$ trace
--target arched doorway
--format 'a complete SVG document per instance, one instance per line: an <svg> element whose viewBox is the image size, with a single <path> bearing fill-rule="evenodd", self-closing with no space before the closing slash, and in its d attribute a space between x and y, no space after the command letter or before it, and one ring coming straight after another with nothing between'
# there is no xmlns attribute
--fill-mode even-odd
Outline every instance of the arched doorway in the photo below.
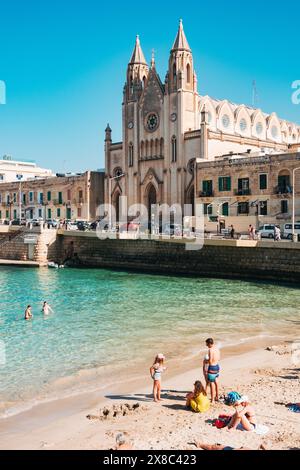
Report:
<svg viewBox="0 0 300 470"><path fill-rule="evenodd" d="M114 223L119 223L121 217L120 210L120 193L117 191L114 196L113 199L113 204L115 211L115 220L116 221L112 220L112 225L114 225Z"/></svg>
<svg viewBox="0 0 300 470"><path fill-rule="evenodd" d="M157 195L155 187L151 184L150 184L148 188L147 197L147 202L148 218L149 224L151 227L152 215L152 206L157 204Z"/></svg>

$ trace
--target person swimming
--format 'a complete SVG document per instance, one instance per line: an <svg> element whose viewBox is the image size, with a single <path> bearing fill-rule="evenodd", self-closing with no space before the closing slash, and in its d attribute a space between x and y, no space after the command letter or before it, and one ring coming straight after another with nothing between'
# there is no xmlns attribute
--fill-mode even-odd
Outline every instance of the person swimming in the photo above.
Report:
<svg viewBox="0 0 300 470"><path fill-rule="evenodd" d="M31 307L32 306L28 305L25 311L25 314L24 319L27 321L31 320L33 318L32 309L31 311Z"/></svg>
<svg viewBox="0 0 300 470"><path fill-rule="evenodd" d="M42 311L45 316L48 316L50 312L53 313L53 311L47 302L45 301L42 308Z"/></svg>

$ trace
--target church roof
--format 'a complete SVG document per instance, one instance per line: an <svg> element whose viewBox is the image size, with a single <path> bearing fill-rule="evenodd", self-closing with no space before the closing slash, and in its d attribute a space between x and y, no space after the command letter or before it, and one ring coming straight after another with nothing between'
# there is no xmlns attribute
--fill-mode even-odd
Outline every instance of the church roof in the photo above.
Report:
<svg viewBox="0 0 300 470"><path fill-rule="evenodd" d="M147 63L140 44L140 40L138 35L137 34L135 46L130 62L130 64L143 64L147 65Z"/></svg>
<svg viewBox="0 0 300 470"><path fill-rule="evenodd" d="M191 50L184 32L182 20L180 20L179 29L173 46L172 51L179 50L191 51Z"/></svg>

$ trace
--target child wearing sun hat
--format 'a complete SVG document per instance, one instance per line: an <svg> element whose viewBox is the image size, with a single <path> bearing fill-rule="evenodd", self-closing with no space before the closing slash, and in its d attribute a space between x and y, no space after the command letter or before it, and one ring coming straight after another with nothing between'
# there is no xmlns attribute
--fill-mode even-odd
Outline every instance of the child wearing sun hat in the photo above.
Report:
<svg viewBox="0 0 300 470"><path fill-rule="evenodd" d="M156 356L156 357L153 364L150 369L150 373L153 380L153 393L154 401L157 402L161 401L161 385L162 373L167 369L164 365L165 360L165 356L161 353Z"/></svg>

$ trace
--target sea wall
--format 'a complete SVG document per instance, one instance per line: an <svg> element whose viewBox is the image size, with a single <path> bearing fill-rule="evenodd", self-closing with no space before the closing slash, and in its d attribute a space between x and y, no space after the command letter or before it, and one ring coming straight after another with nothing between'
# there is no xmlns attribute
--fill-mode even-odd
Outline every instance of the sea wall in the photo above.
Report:
<svg viewBox="0 0 300 470"><path fill-rule="evenodd" d="M0 235L0 259L10 260L27 261L28 259L28 246L24 244L23 235L18 236L14 237L14 234L8 233Z"/></svg>
<svg viewBox="0 0 300 470"><path fill-rule="evenodd" d="M52 261L63 263L70 259L74 266L81 267L95 267L121 269L163 274L244 279L259 279L298 283L300 282L300 244L281 242L277 243L236 240L206 240L203 248L198 250L186 250L186 244L180 241L130 240L100 240L92 233L60 232L55 243L49 248L49 256Z"/></svg>

